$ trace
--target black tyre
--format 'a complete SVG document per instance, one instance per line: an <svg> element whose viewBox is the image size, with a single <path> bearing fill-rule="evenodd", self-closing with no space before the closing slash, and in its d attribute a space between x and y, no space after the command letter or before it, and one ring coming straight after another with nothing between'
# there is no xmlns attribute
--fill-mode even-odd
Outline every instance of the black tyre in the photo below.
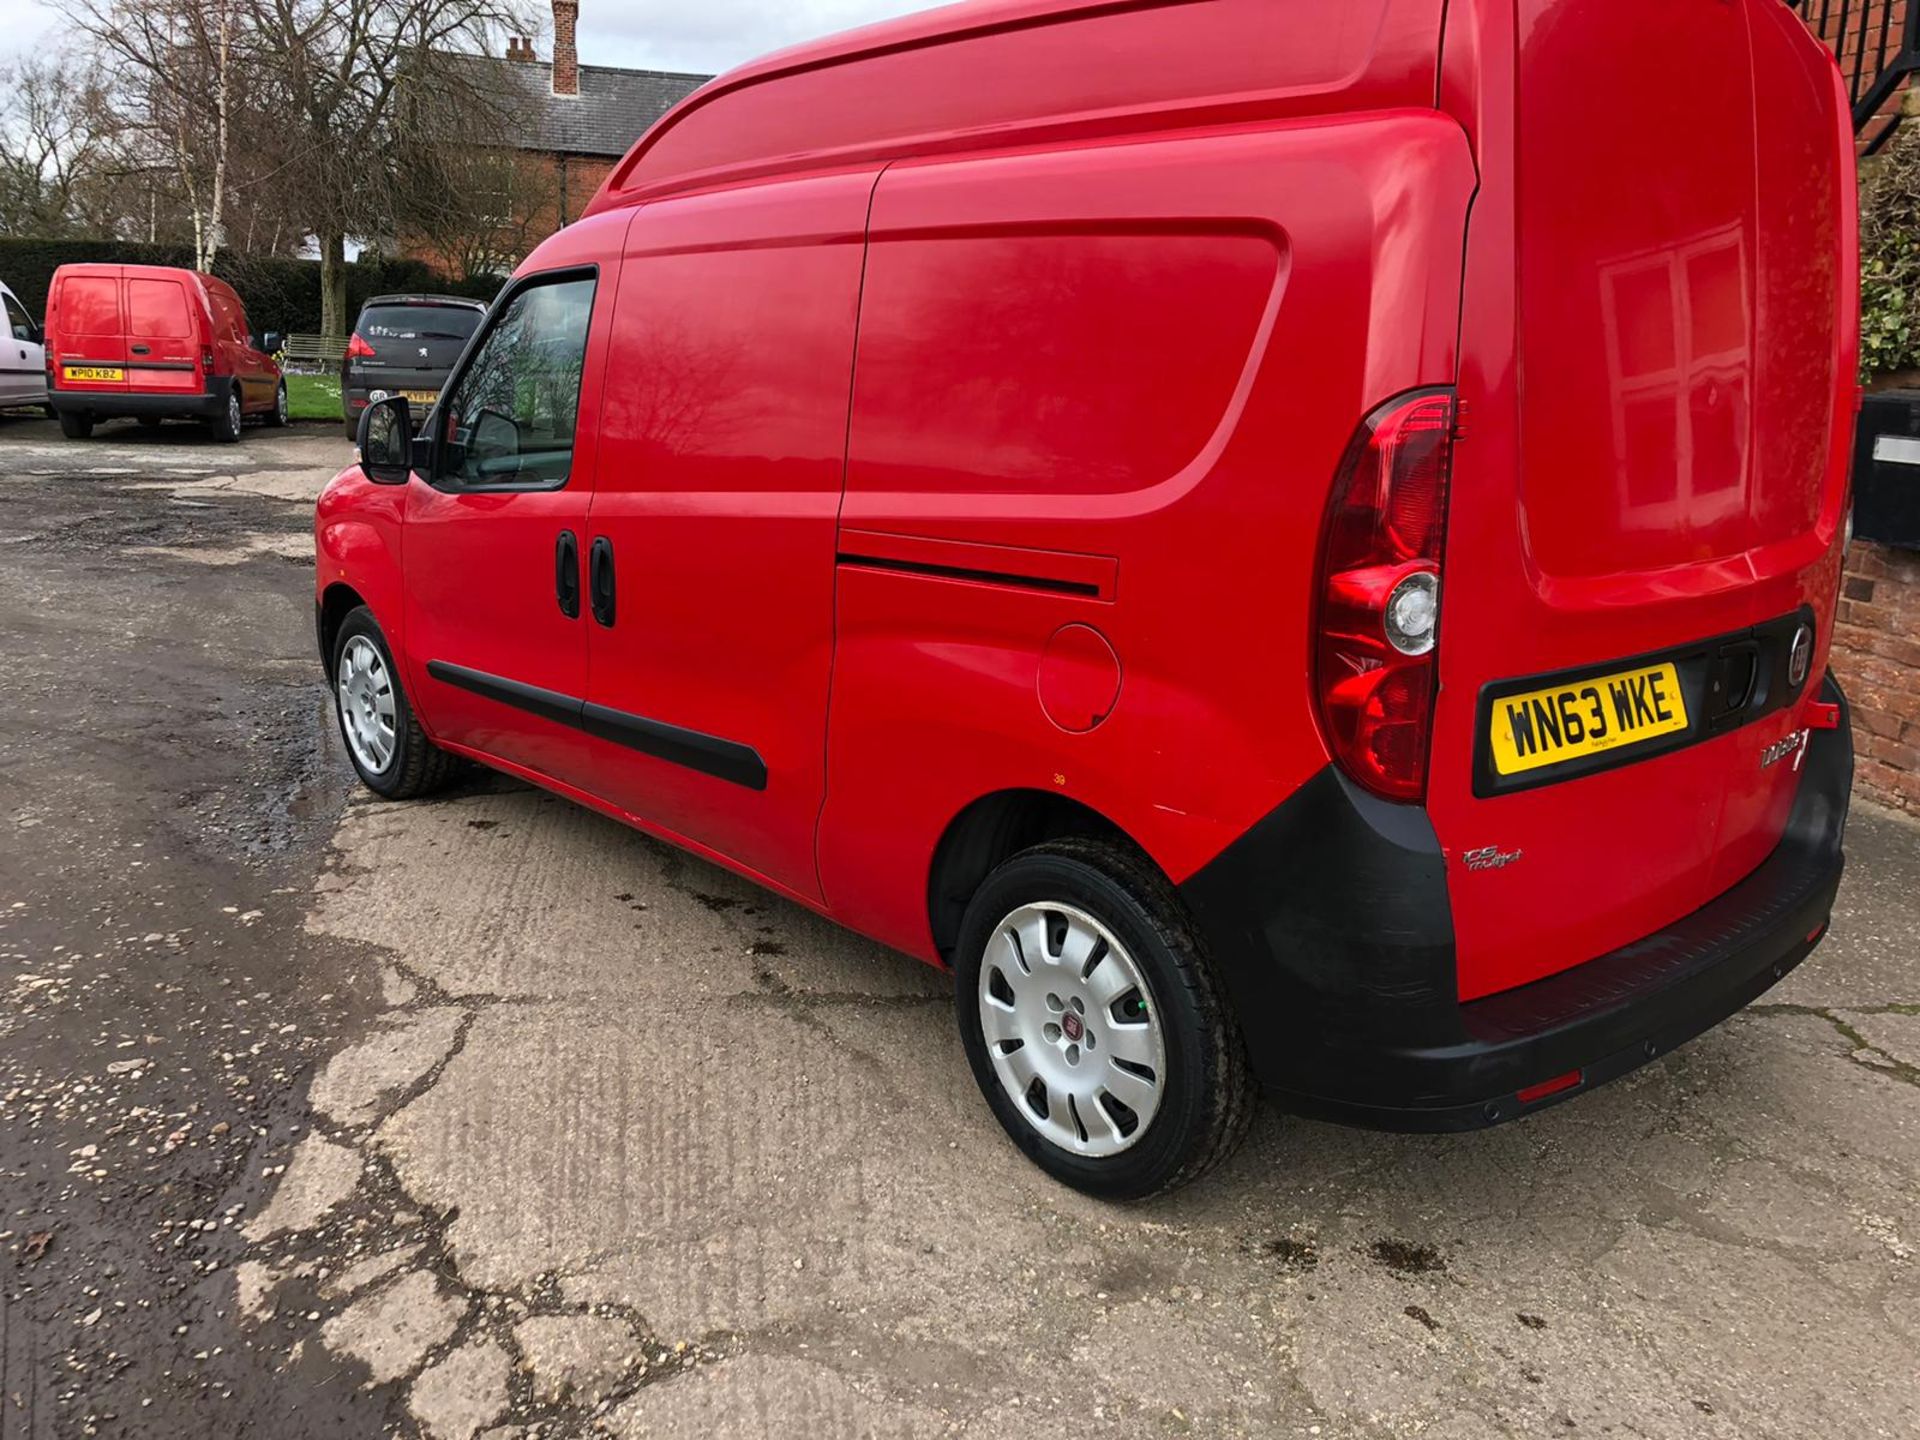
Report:
<svg viewBox="0 0 1920 1440"><path fill-rule="evenodd" d="M218 415L207 422L212 438L223 443L234 443L240 439L243 422L241 390L236 386L230 390L224 407Z"/></svg>
<svg viewBox="0 0 1920 1440"><path fill-rule="evenodd" d="M93 431L94 423L93 417L82 412L61 411L57 414L63 436L70 439L85 439L90 437Z"/></svg>
<svg viewBox="0 0 1920 1440"><path fill-rule="evenodd" d="M267 424L273 428L284 428L289 422L289 404L287 387L283 378L277 385L275 404L267 419Z"/></svg>
<svg viewBox="0 0 1920 1440"><path fill-rule="evenodd" d="M370 610L362 605L348 614L335 637L331 668L334 709L348 753L361 781L372 791L387 799L410 799L442 787L457 769L455 758L434 746L418 723L399 678L399 672L382 633Z"/></svg>
<svg viewBox="0 0 1920 1440"><path fill-rule="evenodd" d="M1003 863L981 886L964 915L956 963L957 1007L963 1045L980 1088L1011 1139L1038 1165L1069 1186L1112 1201L1142 1199L1188 1183L1233 1153L1251 1120L1254 1095L1241 1036L1188 914L1164 877L1136 851L1106 840L1068 839L1034 847Z"/></svg>

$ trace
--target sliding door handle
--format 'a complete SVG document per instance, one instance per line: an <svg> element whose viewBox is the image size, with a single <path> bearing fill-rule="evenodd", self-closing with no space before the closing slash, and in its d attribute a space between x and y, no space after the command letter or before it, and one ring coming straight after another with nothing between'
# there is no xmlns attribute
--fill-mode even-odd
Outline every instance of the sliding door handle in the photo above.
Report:
<svg viewBox="0 0 1920 1440"><path fill-rule="evenodd" d="M613 549L610 540L603 536L594 539L590 550L589 583L591 606L594 619L603 627L613 627L616 614L616 588Z"/></svg>
<svg viewBox="0 0 1920 1440"><path fill-rule="evenodd" d="M577 618L580 611L580 569L577 537L569 530L562 530L557 540L555 558L555 583L557 603L563 615L570 619Z"/></svg>

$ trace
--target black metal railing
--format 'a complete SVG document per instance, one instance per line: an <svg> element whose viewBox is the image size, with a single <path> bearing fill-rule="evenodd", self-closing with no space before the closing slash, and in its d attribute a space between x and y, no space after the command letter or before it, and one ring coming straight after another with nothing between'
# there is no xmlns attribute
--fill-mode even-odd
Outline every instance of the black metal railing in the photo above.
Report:
<svg viewBox="0 0 1920 1440"><path fill-rule="evenodd" d="M1810 28L1835 54L1849 90L1855 133L1864 138L1863 150L1870 155L1884 144L1902 119L1900 106L1882 113L1910 75L1920 70L1920 0L1792 0ZM1881 123L1869 136L1877 118Z"/></svg>

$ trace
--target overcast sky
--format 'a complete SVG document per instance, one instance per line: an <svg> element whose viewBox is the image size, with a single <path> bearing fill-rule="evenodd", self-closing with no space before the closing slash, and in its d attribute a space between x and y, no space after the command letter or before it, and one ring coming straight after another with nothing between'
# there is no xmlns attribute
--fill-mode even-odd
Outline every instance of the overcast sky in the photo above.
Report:
<svg viewBox="0 0 1920 1440"><path fill-rule="evenodd" d="M715 73L776 48L904 12L927 8L931 0L581 0L579 48L582 62ZM61 27L58 10L37 0L0 0L0 63L58 42ZM550 23L539 38L539 56L550 58ZM550 14L545 0L529 0L545 21Z"/></svg>

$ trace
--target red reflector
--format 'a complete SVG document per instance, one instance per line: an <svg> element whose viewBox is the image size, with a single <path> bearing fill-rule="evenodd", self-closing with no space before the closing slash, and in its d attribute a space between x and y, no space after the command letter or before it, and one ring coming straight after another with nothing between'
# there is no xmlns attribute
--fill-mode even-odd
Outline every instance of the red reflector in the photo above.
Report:
<svg viewBox="0 0 1920 1440"><path fill-rule="evenodd" d="M1840 707L1835 703L1817 701L1810 704L1807 711L1808 728L1815 730L1833 730L1840 727Z"/></svg>
<svg viewBox="0 0 1920 1440"><path fill-rule="evenodd" d="M1525 1105L1578 1086L1583 1081L1583 1070L1576 1069L1559 1076L1522 1089L1516 1094L1519 1101Z"/></svg>
<svg viewBox="0 0 1920 1440"><path fill-rule="evenodd" d="M1828 926L1828 922L1823 922L1806 935L1806 943L1810 944L1819 940L1824 934Z"/></svg>

